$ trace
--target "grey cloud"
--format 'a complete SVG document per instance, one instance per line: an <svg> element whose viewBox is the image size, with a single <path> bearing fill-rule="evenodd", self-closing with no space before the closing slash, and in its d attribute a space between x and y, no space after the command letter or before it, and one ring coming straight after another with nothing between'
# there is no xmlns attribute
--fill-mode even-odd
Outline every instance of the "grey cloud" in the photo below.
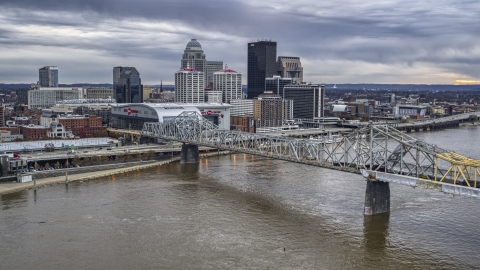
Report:
<svg viewBox="0 0 480 270"><path fill-rule="evenodd" d="M278 3L265 1L264 6L251 6L248 2L212 0L208 1L166 0L161 1L147 0L128 1L108 0L63 1L45 0L22 0L10 1L0 0L0 6L9 16L8 21L16 25L39 25L56 27L69 26L84 32L111 31L108 37L98 39L86 36L80 39L67 39L42 37L35 39L8 31L8 25L0 25L0 45L8 46L17 44L51 46L58 46L96 51L113 58L137 57L154 61L164 61L163 72L167 74L177 68L183 48L190 38L198 38L203 46L208 58L212 60L223 60L246 75L246 42L258 38L270 38L278 42L278 55L296 55L304 58L321 60L356 61L371 63L414 65L420 63L471 76L478 76L477 68L480 57L475 49L479 41L480 26L477 22L480 11L480 5L475 1L456 1L440 0L433 2L379 2L375 4L344 0L320 2L310 1L311 8L305 9L306 1L299 4L279 3L285 9L278 11L272 7ZM169 22L175 25L191 27L191 30L163 29L162 33L172 37L163 39L156 33L127 24L138 20L149 21L156 23ZM216 36L210 33L225 33L225 36ZM112 24L111 29L106 29L108 23Z"/></svg>

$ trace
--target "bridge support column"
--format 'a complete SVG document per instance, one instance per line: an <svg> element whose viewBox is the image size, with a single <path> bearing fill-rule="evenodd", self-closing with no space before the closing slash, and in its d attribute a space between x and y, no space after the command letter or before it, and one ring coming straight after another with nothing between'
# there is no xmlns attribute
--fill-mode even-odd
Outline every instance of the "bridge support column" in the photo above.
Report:
<svg viewBox="0 0 480 270"><path fill-rule="evenodd" d="M198 145L190 144L184 144L186 143L182 144L181 153L181 163L199 163L199 149Z"/></svg>
<svg viewBox="0 0 480 270"><path fill-rule="evenodd" d="M367 184L365 196L364 215L373 215L377 214L390 212L390 191L388 182L375 181L367 180Z"/></svg>

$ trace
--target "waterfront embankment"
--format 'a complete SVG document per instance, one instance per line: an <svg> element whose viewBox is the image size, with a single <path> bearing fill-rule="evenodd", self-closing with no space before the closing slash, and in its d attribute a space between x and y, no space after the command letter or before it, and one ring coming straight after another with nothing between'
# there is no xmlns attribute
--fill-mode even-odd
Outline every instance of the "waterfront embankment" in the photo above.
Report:
<svg viewBox="0 0 480 270"><path fill-rule="evenodd" d="M86 167L76 168L69 170L65 170L54 175L46 177L38 177L33 176L34 181L24 183L12 182L0 183L0 194L14 193L19 191L48 186L56 184L78 181L82 181L111 176L139 170L142 170L152 168L174 162L180 161L180 157L172 157L172 158L160 161L153 161L133 162L128 166L117 168L100 169L103 167L101 166L91 167L91 170L81 171L79 169L85 170ZM223 151L219 152L200 154L201 158L209 157L213 156L230 154L230 151Z"/></svg>

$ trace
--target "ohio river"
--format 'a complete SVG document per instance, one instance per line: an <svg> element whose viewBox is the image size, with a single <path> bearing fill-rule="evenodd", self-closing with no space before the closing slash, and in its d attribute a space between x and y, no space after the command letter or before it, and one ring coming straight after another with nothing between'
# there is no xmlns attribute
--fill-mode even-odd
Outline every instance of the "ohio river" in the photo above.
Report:
<svg viewBox="0 0 480 270"><path fill-rule="evenodd" d="M153 170L114 177L42 188L35 194L32 190L0 196L0 269L472 269L480 267L480 200L452 196L438 192L391 184L391 214L368 217L363 216L365 181L358 175L241 154L204 159L197 165L169 164ZM479 135L480 127L464 127L458 129L412 134L418 138L475 158L480 158Z"/></svg>

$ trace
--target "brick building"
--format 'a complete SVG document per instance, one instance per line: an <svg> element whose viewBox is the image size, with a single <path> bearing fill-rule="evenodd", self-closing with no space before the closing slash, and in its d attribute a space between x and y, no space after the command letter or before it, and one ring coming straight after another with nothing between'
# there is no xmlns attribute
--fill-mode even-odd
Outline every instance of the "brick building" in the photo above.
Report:
<svg viewBox="0 0 480 270"><path fill-rule="evenodd" d="M95 135L99 136L104 135L106 136L106 127L102 126L102 118L92 115L91 116L79 117L62 117L58 118L58 122L64 126L66 130L71 130L75 136L83 137Z"/></svg>
<svg viewBox="0 0 480 270"><path fill-rule="evenodd" d="M230 119L230 128L231 130L235 130L245 132L255 133L255 118L251 115L246 115L242 116L231 116Z"/></svg>
<svg viewBox="0 0 480 270"><path fill-rule="evenodd" d="M51 128L49 127L34 125L29 125L27 126L20 126L20 130L23 135L25 141L26 140L38 140L47 138L47 132L51 131Z"/></svg>

